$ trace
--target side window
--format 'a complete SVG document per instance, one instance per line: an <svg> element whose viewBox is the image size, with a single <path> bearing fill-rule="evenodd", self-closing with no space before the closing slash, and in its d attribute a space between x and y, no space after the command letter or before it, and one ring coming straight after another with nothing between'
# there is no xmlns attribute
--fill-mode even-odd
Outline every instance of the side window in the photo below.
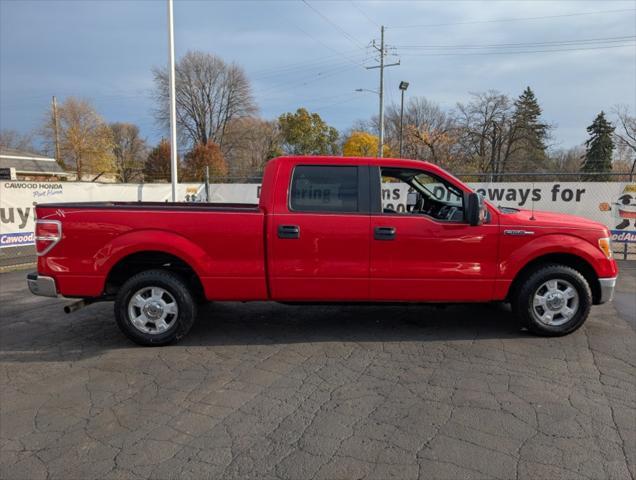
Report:
<svg viewBox="0 0 636 480"><path fill-rule="evenodd" d="M359 211L358 200L358 168L354 166L296 166L293 172L289 203L291 210L303 212L347 212L351 213Z"/></svg>
<svg viewBox="0 0 636 480"><path fill-rule="evenodd" d="M463 192L456 187L423 171L393 168L381 168L381 190L382 212L386 214L401 214L426 215L437 220L458 222L463 220Z"/></svg>

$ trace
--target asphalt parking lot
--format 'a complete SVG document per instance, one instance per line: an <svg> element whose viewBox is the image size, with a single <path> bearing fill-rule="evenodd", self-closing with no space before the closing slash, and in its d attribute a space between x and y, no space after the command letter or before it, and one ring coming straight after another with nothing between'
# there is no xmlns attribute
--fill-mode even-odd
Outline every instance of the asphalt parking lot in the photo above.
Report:
<svg viewBox="0 0 636 480"><path fill-rule="evenodd" d="M0 274L0 439L0 476L4 479L287 478L291 479L416 478L428 479L635 478L636 469L636 262L622 264L617 302L594 308L585 327L565 338L538 338L521 331L503 306L457 306L441 309L424 306L384 307L358 306L300 307L271 304L214 303L201 311L197 324L182 344L161 348L141 348L130 343L115 326L111 303L95 304L68 316L61 311L65 301L28 295L22 272Z"/></svg>

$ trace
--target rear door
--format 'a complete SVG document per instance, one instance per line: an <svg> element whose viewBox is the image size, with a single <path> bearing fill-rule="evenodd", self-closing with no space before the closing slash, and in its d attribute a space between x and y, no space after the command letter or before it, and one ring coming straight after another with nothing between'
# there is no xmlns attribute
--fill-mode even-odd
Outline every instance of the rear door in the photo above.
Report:
<svg viewBox="0 0 636 480"><path fill-rule="evenodd" d="M278 176L274 209L268 220L268 267L271 297L276 300L301 301L362 301L368 299L369 249L369 167L364 165L342 163L336 166L328 164L295 165L289 162L281 166Z"/></svg>

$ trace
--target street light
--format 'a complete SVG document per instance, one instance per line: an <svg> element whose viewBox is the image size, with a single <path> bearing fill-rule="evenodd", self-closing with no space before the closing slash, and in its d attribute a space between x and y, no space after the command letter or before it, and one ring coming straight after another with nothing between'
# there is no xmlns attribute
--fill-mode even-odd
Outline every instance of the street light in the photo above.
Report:
<svg viewBox="0 0 636 480"><path fill-rule="evenodd" d="M404 102L404 94L407 89L410 83L402 80L399 85L399 89L401 92L401 98L400 121L400 129L399 152L399 156L402 157L403 153L403 124Z"/></svg>
<svg viewBox="0 0 636 480"><path fill-rule="evenodd" d="M354 92L367 92L375 94L379 96L380 96L380 92L379 92L375 90L359 88L354 90L356 91ZM382 130L382 127L379 129ZM378 151L380 151L380 146L379 149Z"/></svg>

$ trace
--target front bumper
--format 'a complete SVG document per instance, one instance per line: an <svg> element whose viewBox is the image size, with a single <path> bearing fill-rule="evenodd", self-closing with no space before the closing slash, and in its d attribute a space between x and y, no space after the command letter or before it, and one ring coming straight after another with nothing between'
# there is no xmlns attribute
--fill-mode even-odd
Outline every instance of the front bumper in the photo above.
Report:
<svg viewBox="0 0 636 480"><path fill-rule="evenodd" d="M602 304L612 300L614 295L614 291L616 283L617 277L612 278L599 278L600 290L600 295L599 304Z"/></svg>
<svg viewBox="0 0 636 480"><path fill-rule="evenodd" d="M57 297L58 294L56 286L55 281L52 277L41 276L36 272L32 272L27 275L27 283L30 290L32 294L40 296L53 297Z"/></svg>

